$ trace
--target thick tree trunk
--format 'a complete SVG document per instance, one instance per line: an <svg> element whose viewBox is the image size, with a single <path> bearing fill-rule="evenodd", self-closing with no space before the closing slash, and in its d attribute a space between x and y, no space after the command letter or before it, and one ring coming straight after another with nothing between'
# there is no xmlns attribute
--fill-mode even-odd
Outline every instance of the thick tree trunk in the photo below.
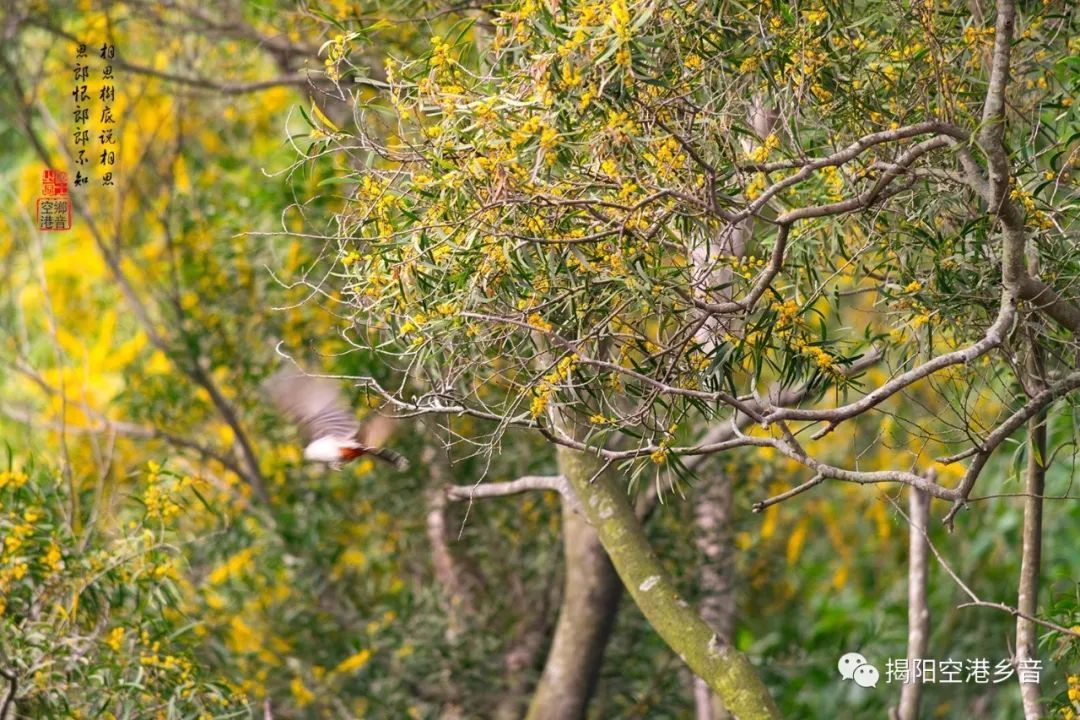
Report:
<svg viewBox="0 0 1080 720"><path fill-rule="evenodd" d="M565 585L558 623L542 676L526 716L527 720L576 720L585 717L586 708L595 688L604 651L614 622L622 585L595 531L584 517L568 509L564 501L563 508L563 532L565 563ZM565 470L560 461L560 472Z"/></svg>
<svg viewBox="0 0 1080 720"><path fill-rule="evenodd" d="M601 464L595 456L559 447L559 468L574 489L621 580L650 624L681 659L719 695L725 707L740 720L780 717L779 711L752 664L744 655L718 637L715 632L679 594L671 577L664 568L645 536L643 529L629 502L625 491L608 472L601 472Z"/></svg>

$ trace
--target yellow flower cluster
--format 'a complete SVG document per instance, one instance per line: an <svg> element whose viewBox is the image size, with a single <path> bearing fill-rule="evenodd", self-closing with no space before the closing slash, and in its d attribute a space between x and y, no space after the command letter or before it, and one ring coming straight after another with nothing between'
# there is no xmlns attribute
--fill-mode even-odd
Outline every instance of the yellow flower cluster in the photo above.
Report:
<svg viewBox="0 0 1080 720"><path fill-rule="evenodd" d="M842 190L844 186L844 180L842 175L836 166L827 166L821 169L824 184L826 188L828 196L831 200L839 200L842 196Z"/></svg>
<svg viewBox="0 0 1080 720"><path fill-rule="evenodd" d="M337 82L340 78L340 63L345 57L347 53L347 42L344 35L338 33L326 47L327 52L327 56L324 62L325 70L327 77L331 80Z"/></svg>
<svg viewBox="0 0 1080 720"><path fill-rule="evenodd" d="M1062 720L1077 720L1077 714L1076 709L1080 707L1080 675L1072 674L1067 677L1067 697L1072 706L1063 706L1060 710ZM1080 631L1080 626L1075 626L1071 629L1075 631Z"/></svg>
<svg viewBox="0 0 1080 720"><path fill-rule="evenodd" d="M294 677L290 683L290 691L296 704L299 708L303 708L310 704L315 698L314 693L308 689L300 677Z"/></svg>
<svg viewBox="0 0 1080 720"><path fill-rule="evenodd" d="M124 628L119 626L112 629L105 637L105 644L115 652L119 652L122 646L125 634Z"/></svg>
<svg viewBox="0 0 1080 720"><path fill-rule="evenodd" d="M13 526L4 537L3 542L3 554L5 561L12 559L23 545L25 539L33 533L33 525L29 522L23 522Z"/></svg>
<svg viewBox="0 0 1080 720"><path fill-rule="evenodd" d="M149 652L140 654L140 664L145 667L154 668L167 672L174 672L178 673L181 681L189 681L193 674L193 665L187 658L166 654L160 654L160 642L156 641L152 645Z"/></svg>
<svg viewBox="0 0 1080 720"><path fill-rule="evenodd" d="M1053 227L1053 224L1047 215L1038 209L1036 203L1035 199L1032 194L1018 187L1014 187L1010 194L1011 199L1017 201L1021 204L1025 211L1026 221L1028 225L1044 229L1049 229Z"/></svg>
<svg viewBox="0 0 1080 720"><path fill-rule="evenodd" d="M762 144L747 154L748 159L756 163L761 163L765 162L771 153L780 146L780 141L775 133L770 133L765 139Z"/></svg>
<svg viewBox="0 0 1080 720"><path fill-rule="evenodd" d="M755 173L750 182L745 189L744 193L749 200L753 200L759 197L766 188L766 181L764 173Z"/></svg>
<svg viewBox="0 0 1080 720"><path fill-rule="evenodd" d="M153 461L148 462L147 487L143 497L147 518L168 522L179 514L180 506L174 498L174 493L192 485L191 478L186 476L177 483L162 478L160 465Z"/></svg>
<svg viewBox="0 0 1080 720"><path fill-rule="evenodd" d="M334 668L333 672L337 674L345 674L357 671L365 666L371 659L372 653L370 649L365 649L348 657L342 661Z"/></svg>
<svg viewBox="0 0 1080 720"><path fill-rule="evenodd" d="M611 25L617 37L624 42L629 40L630 36L630 15L626 0L614 0L611 4Z"/></svg>
<svg viewBox="0 0 1080 720"><path fill-rule="evenodd" d="M539 116L532 116L514 130L512 131L510 141L512 146L516 148L519 147L527 142L538 133L540 133L542 143L546 140L549 144L552 143L557 135L554 130L546 125Z"/></svg>
<svg viewBox="0 0 1080 720"><path fill-rule="evenodd" d="M637 134L638 128L636 124L630 117L629 112L623 111L609 110L607 119L606 130L616 135L623 136L631 136Z"/></svg>
<svg viewBox="0 0 1080 720"><path fill-rule="evenodd" d="M800 310L799 303L793 299L787 299L783 303L777 302L772 305L772 309L776 311L778 316L774 327L779 331L792 326L794 321Z"/></svg>
<svg viewBox="0 0 1080 720"><path fill-rule="evenodd" d="M669 177L673 175L673 171L681 168L685 165L687 157L678 141L673 137L669 137L655 144L655 153L651 155L647 154L646 158L657 170L661 177Z"/></svg>
<svg viewBox="0 0 1080 720"><path fill-rule="evenodd" d="M991 26L983 28L976 28L972 25L964 29L963 38L965 44L972 47L980 43L986 42L994 36L995 32L995 27Z"/></svg>
<svg viewBox="0 0 1080 720"><path fill-rule="evenodd" d="M552 330L552 324L548 322L538 313L532 313L527 320L527 324L538 329L549 332Z"/></svg>
<svg viewBox="0 0 1080 720"><path fill-rule="evenodd" d="M431 40L432 50L429 62L430 66L434 68L440 68L449 65L451 61L450 52L451 48L441 36L433 36Z"/></svg>
<svg viewBox="0 0 1080 720"><path fill-rule="evenodd" d="M9 486L16 490L26 484L28 477L24 472L6 470L8 471L0 471L0 490Z"/></svg>
<svg viewBox="0 0 1080 720"><path fill-rule="evenodd" d="M815 362L818 367L827 370L833 369L835 362L833 356L819 346L806 344L802 339L793 341L792 346L802 354L808 356Z"/></svg>
<svg viewBox="0 0 1080 720"><path fill-rule="evenodd" d="M753 255L745 256L744 257L733 255L728 259L732 269L736 274L745 279L751 279L767 264L765 258L757 257Z"/></svg>
<svg viewBox="0 0 1080 720"><path fill-rule="evenodd" d="M530 408L530 414L534 419L544 412L549 404L557 383L564 381L569 377L580 358L575 354L571 354L560 359L554 370L545 375L541 382L533 389L533 398Z"/></svg>
<svg viewBox="0 0 1080 720"><path fill-rule="evenodd" d="M399 331L402 335L414 332L420 328L427 320L427 316L423 313L418 313L407 320L401 325Z"/></svg>
<svg viewBox="0 0 1080 720"><path fill-rule="evenodd" d="M63 568L63 558L61 550L55 543L51 543L43 559L43 563L50 571L55 573Z"/></svg>

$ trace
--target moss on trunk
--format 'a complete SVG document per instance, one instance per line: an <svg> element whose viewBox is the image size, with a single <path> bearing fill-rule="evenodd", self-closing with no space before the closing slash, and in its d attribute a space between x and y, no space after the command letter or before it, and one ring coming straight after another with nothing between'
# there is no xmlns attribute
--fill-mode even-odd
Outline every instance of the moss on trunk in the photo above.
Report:
<svg viewBox="0 0 1080 720"><path fill-rule="evenodd" d="M633 511L625 493L609 472L599 473L602 465L595 456L559 447L559 467L573 487L623 583L651 625L688 666L721 697L726 708L739 720L780 717L779 711L752 664L742 653L720 640L713 630L677 592L673 580L663 568Z"/></svg>

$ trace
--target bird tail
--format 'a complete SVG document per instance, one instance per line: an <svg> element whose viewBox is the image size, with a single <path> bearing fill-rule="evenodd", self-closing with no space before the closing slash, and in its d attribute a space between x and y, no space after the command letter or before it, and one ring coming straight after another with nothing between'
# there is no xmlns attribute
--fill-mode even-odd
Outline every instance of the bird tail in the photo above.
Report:
<svg viewBox="0 0 1080 720"><path fill-rule="evenodd" d="M409 466L409 462L406 457L388 448L382 447L380 448L371 448L366 451L374 457L393 465L399 470L406 470Z"/></svg>

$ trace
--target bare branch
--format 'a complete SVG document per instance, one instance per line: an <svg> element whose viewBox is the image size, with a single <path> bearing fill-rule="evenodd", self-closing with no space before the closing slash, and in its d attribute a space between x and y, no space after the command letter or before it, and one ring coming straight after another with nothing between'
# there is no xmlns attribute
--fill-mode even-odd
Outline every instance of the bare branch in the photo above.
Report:
<svg viewBox="0 0 1080 720"><path fill-rule="evenodd" d="M1015 20L1015 0L996 0L997 16L989 82L983 110L982 127L979 137L980 144L989 161L991 199L990 204L992 211L1003 200L1007 191L1009 174L1007 157L1003 142L1005 126L1005 96L1009 77L1011 50Z"/></svg>
<svg viewBox="0 0 1080 720"><path fill-rule="evenodd" d="M969 466L957 489L957 498L953 506L943 519L946 524L951 525L956 514L965 503L979 475L995 449L1022 425L1056 400L1080 387L1080 371L1069 375L1064 379L1048 387L1031 397L1023 407L997 426L974 453L975 457ZM963 458L968 453L963 453L944 460L953 461Z"/></svg>
<svg viewBox="0 0 1080 720"><path fill-rule="evenodd" d="M524 476L512 481L496 483L480 483L473 485L464 485L447 486L446 496L453 501L470 501L480 498L503 497L533 491L552 491L560 494L575 513L584 514L577 497L566 478L561 475L553 476Z"/></svg>
<svg viewBox="0 0 1080 720"><path fill-rule="evenodd" d="M236 462L217 450L177 433L150 426L144 426L126 422L113 420L101 415L96 418L102 425L98 427L78 426L66 425L66 431L83 434L105 434L112 433L136 439L151 440L161 440L175 447L192 450L205 459L217 462L241 478L245 477L244 470ZM10 407L0 408L0 412L11 419L29 425L35 425L59 432L61 427L56 423L37 423L29 412L16 410Z"/></svg>
<svg viewBox="0 0 1080 720"><path fill-rule="evenodd" d="M816 473L810 480L795 487L787 491L754 503L751 510L756 513L760 512L772 505L779 503L810 490L820 484L825 480L825 476Z"/></svg>
<svg viewBox="0 0 1080 720"><path fill-rule="evenodd" d="M924 529L923 533L926 538L928 547L934 555L939 564L968 597L971 601L957 605L958 609L970 607L981 607L999 610L1010 614L1015 617L1022 617L1036 624L1069 636L1080 638L1080 632L1024 613L1017 609L1004 603L985 601L979 598L973 590L962 580L945 560ZM903 518L910 523L910 519L893 499L887 496L886 498Z"/></svg>

